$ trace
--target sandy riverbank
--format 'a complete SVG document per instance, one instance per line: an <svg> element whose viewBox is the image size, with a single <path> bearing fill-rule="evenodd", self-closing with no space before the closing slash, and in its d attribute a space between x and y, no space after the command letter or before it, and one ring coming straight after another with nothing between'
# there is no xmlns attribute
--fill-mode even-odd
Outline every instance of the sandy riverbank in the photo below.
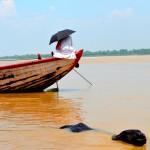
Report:
<svg viewBox="0 0 150 150"><path fill-rule="evenodd" d="M81 63L85 63L83 64L88 63L135 63L140 62L138 63L145 62L150 62L150 55L138 55L136 56L112 56L96 57L82 57L81 62Z"/></svg>

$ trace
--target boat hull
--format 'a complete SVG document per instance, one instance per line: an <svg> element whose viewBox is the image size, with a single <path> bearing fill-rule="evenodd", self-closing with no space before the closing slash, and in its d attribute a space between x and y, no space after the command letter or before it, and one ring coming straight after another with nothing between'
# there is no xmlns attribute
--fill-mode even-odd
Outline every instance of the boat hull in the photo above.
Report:
<svg viewBox="0 0 150 150"><path fill-rule="evenodd" d="M34 60L23 63L13 64L14 65L1 66L0 69L0 91L1 93L10 92L33 92L42 91L46 88L50 86L62 78L74 68L80 59L81 55L82 57L83 50L79 50L76 54L77 58L75 59L54 58L47 58L39 60Z"/></svg>

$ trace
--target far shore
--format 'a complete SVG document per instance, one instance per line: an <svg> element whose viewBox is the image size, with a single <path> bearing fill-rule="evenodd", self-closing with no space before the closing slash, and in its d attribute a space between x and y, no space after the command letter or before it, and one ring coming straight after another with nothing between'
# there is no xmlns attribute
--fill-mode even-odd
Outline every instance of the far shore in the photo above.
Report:
<svg viewBox="0 0 150 150"><path fill-rule="evenodd" d="M150 55L131 55L133 56L129 55L131 56L127 55L129 56L104 56L88 57L82 57L80 61L80 64L88 64L103 63L141 63L150 62ZM12 64L15 64L19 62L19 63L21 62L30 61L28 60L4 60L0 59L0 66Z"/></svg>
<svg viewBox="0 0 150 150"><path fill-rule="evenodd" d="M80 62L84 64L88 63L92 64L91 63L93 64L94 63L136 63L140 62L140 63L144 62L142 63L146 62L150 62L150 55L131 55L133 56L129 55L131 56L127 55L129 56L108 56L92 57L85 57L81 58L81 61Z"/></svg>

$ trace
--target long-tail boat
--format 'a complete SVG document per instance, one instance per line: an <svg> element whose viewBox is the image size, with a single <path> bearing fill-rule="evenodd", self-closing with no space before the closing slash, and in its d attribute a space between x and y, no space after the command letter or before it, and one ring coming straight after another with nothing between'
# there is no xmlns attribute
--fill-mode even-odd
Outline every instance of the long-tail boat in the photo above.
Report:
<svg viewBox="0 0 150 150"><path fill-rule="evenodd" d="M42 91L48 87L52 85L62 78L74 68L78 63L83 53L83 49L76 51L76 59L58 58L53 57L47 58L42 58L35 60L30 60L13 64L5 65L0 66L0 93L17 92L35 92Z"/></svg>

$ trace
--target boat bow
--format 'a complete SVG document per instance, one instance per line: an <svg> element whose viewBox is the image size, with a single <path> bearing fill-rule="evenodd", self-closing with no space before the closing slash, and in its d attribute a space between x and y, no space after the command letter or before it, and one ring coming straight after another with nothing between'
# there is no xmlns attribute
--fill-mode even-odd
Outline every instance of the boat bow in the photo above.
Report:
<svg viewBox="0 0 150 150"><path fill-rule="evenodd" d="M12 64L4 66L0 66L0 92L29 92L42 91L46 88L50 86L62 78L74 68L78 63L83 54L83 50L82 49L76 52L76 59L56 58L53 57L34 60L28 60L30 61L20 63Z"/></svg>

